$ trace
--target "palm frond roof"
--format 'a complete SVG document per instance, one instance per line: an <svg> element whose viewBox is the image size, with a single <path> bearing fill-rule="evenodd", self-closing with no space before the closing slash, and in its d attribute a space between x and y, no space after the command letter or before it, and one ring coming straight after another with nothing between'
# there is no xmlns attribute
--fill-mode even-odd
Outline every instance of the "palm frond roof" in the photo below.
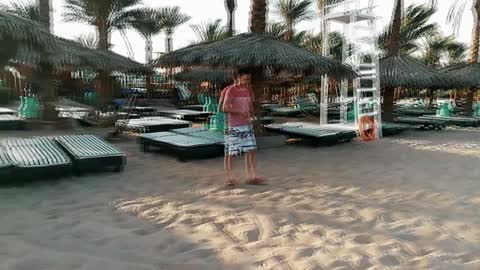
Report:
<svg viewBox="0 0 480 270"><path fill-rule="evenodd" d="M450 88L456 84L450 75L430 68L428 67L418 60L410 56L404 55L393 55L380 59L380 74L381 86L382 88L405 87L420 89L429 88Z"/></svg>
<svg viewBox="0 0 480 270"><path fill-rule="evenodd" d="M13 45L4 47L14 48L13 52L2 52L2 55L6 54L9 55L10 61L16 64L36 65L45 64L51 65L56 70L86 68L93 68L99 70L110 70L126 72L149 72L149 68L137 62L117 54L110 51L90 49L83 46L79 43L52 35L36 22L5 12L0 12L0 43Z"/></svg>
<svg viewBox="0 0 480 270"><path fill-rule="evenodd" d="M356 76L351 68L336 61L308 51L294 44L270 36L265 34L245 33L218 41L212 42L205 42L183 48L164 55L153 61L153 65L158 67L199 66L224 67L230 68L235 67L267 67L295 72L316 72L322 74L328 74L336 77L345 78L350 78Z"/></svg>
<svg viewBox="0 0 480 270"><path fill-rule="evenodd" d="M476 88L480 87L480 63L461 63L450 66L441 70L449 73L451 77L455 78L459 86Z"/></svg>
<svg viewBox="0 0 480 270"><path fill-rule="evenodd" d="M174 75L175 79L180 81L195 82L203 82L205 81L213 83L217 83L222 84L232 82L233 78L232 73L227 70L223 69L216 69L204 67L197 67L192 69L183 71Z"/></svg>

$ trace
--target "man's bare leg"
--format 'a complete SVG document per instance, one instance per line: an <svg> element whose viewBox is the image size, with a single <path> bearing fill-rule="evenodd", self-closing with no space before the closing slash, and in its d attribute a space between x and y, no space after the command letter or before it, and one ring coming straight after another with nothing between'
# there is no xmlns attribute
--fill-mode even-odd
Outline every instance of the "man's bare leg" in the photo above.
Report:
<svg viewBox="0 0 480 270"><path fill-rule="evenodd" d="M232 165L234 157L235 156L230 155L226 155L224 159L224 163L226 178L226 184L228 185L232 185L236 184L236 181L234 177L233 176L232 169Z"/></svg>
<svg viewBox="0 0 480 270"><path fill-rule="evenodd" d="M247 182L249 179L253 179L255 177L254 172L252 169L251 156L252 151L245 153L245 164L246 176Z"/></svg>
<svg viewBox="0 0 480 270"><path fill-rule="evenodd" d="M257 166L256 159L256 151L252 151L250 152L249 153L249 159L250 173L251 179L257 178L256 177L256 164Z"/></svg>

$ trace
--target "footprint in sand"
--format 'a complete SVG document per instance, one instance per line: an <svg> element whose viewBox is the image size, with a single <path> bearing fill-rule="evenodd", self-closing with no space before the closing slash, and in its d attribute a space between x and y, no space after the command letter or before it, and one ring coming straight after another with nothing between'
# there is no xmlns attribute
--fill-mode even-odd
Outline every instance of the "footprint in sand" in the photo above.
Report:
<svg viewBox="0 0 480 270"><path fill-rule="evenodd" d="M367 235L358 235L353 238L353 240L354 242L361 245L364 245L373 243L373 241L371 237Z"/></svg>

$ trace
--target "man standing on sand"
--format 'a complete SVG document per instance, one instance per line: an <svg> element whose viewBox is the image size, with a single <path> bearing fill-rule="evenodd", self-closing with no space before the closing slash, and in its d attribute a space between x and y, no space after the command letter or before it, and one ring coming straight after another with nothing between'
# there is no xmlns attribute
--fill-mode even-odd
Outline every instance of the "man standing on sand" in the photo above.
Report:
<svg viewBox="0 0 480 270"><path fill-rule="evenodd" d="M256 151L257 147L252 122L254 120L253 109L253 92L249 86L250 82L250 70L241 69L236 76L234 85L228 87L223 91L221 100L222 102L222 109L228 116L228 126L225 143L225 163L226 185L236 185L238 182L232 173L232 164L235 157L245 154L245 160L247 183L252 184L262 184L264 180L256 176Z"/></svg>

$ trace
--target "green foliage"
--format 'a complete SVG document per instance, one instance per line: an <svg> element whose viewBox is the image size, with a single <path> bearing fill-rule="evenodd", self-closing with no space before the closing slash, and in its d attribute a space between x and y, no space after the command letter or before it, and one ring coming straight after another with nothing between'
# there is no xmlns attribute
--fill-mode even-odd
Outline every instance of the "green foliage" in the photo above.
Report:
<svg viewBox="0 0 480 270"><path fill-rule="evenodd" d="M195 66L232 67L264 67L295 72L315 71L321 74L327 73L340 78L345 77L351 77L355 76L353 71L348 67L330 59L308 51L293 43L284 41L266 34L245 33L229 38L213 42L205 42L183 48L162 56L154 62L155 66L162 67Z"/></svg>
<svg viewBox="0 0 480 270"><path fill-rule="evenodd" d="M162 14L160 9L144 9L143 12L138 12L134 17L130 24L133 29L134 29L145 38L149 38L160 33L164 28L164 24Z"/></svg>
<svg viewBox="0 0 480 270"><path fill-rule="evenodd" d="M429 6L423 5L410 5L407 9L402 21L400 33L400 54L409 54L419 49L420 47L419 40L427 37L433 34L437 31L438 27L435 23L429 23L431 18L435 13L435 9ZM386 54L389 35L389 29L387 28L379 35L378 40L379 46L384 52Z"/></svg>
<svg viewBox="0 0 480 270"><path fill-rule="evenodd" d="M31 1L20 1L16 2L12 2L8 5L2 4L0 4L0 10L14 14L21 17L26 18L33 21L38 22L40 21L40 10L38 6L35 2Z"/></svg>
<svg viewBox="0 0 480 270"><path fill-rule="evenodd" d="M219 19L218 19L214 21L210 21L199 24L195 24L191 25L191 27L200 42L207 41L213 41L222 39L227 37L228 33L228 30L222 24L221 20Z"/></svg>
<svg viewBox="0 0 480 270"><path fill-rule="evenodd" d="M466 54L467 50L467 46L464 44L455 40L453 36L449 36L447 37L443 36L439 33L434 35L427 38L426 39L423 50L424 51L421 57L424 63L430 67L435 68L439 68L443 67L447 65L449 66L464 61Z"/></svg>
<svg viewBox="0 0 480 270"><path fill-rule="evenodd" d="M166 7L162 8L160 12L164 29L167 36L172 35L176 28L189 21L191 17L185 14L181 13L180 8L177 6L174 7Z"/></svg>

